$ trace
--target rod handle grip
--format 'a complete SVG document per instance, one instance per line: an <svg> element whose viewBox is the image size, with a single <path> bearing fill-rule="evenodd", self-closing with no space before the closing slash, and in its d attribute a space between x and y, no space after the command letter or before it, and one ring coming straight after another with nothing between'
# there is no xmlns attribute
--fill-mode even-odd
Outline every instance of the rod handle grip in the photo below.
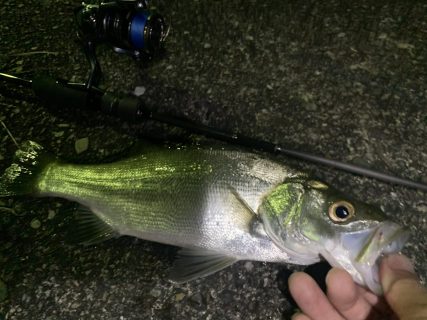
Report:
<svg viewBox="0 0 427 320"><path fill-rule="evenodd" d="M59 107L76 107L85 106L88 98L88 92L85 90L80 90L82 89L68 87L60 81L46 75L37 75L32 81L32 88L35 94L43 101L48 104L52 106Z"/></svg>

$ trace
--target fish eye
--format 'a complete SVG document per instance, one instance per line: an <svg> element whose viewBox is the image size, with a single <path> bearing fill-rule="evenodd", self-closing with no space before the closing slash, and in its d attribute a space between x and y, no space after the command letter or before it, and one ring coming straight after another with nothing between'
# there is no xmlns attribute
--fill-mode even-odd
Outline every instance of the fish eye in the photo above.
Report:
<svg viewBox="0 0 427 320"><path fill-rule="evenodd" d="M355 212L354 206L350 203L346 201L340 201L333 203L329 208L329 216L332 221L337 222L344 222L348 220L354 216Z"/></svg>

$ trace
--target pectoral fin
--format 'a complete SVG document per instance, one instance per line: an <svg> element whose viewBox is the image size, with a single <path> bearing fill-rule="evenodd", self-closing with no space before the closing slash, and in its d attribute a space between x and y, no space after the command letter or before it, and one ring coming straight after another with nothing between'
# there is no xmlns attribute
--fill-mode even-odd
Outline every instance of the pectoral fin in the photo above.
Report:
<svg viewBox="0 0 427 320"><path fill-rule="evenodd" d="M170 279L175 282L180 283L194 280L198 278L207 276L223 269L231 265L237 261L237 259L214 252L208 251L204 249L184 249L179 250L177 259L175 262L170 274Z"/></svg>
<svg viewBox="0 0 427 320"><path fill-rule="evenodd" d="M232 206L241 209L242 213L247 214L245 215L251 218L256 217L257 217L257 214L241 196L237 191L236 189L229 185L228 187L231 193L232 198L231 203Z"/></svg>
<svg viewBox="0 0 427 320"><path fill-rule="evenodd" d="M77 243L85 245L92 245L110 239L120 236L110 225L103 221L99 218L91 211L87 207L79 206L75 211L75 219L74 224L67 236L67 240L73 243Z"/></svg>
<svg viewBox="0 0 427 320"><path fill-rule="evenodd" d="M238 193L236 189L231 186L228 186L229 192L230 192L228 202L228 209L231 216L232 222L234 226L239 227L242 231L247 232L253 234L253 226L259 222L260 222L259 218L257 214L249 205L243 197Z"/></svg>

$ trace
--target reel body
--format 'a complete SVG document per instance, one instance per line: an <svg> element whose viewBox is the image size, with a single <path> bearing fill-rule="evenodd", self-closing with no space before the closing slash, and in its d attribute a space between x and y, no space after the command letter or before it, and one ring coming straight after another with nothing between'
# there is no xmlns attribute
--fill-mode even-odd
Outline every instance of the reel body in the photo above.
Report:
<svg viewBox="0 0 427 320"><path fill-rule="evenodd" d="M148 1L142 0L117 0L109 2L102 2L98 4L83 4L75 9L74 14L78 37L82 43L84 51L89 61L92 70L86 83L86 89L99 85L100 79L102 74L100 66L96 56L96 46L104 43L110 45L115 52L129 55L137 59L143 59L148 60L160 54L169 31L169 27L166 23L164 18L156 10L149 8Z"/></svg>

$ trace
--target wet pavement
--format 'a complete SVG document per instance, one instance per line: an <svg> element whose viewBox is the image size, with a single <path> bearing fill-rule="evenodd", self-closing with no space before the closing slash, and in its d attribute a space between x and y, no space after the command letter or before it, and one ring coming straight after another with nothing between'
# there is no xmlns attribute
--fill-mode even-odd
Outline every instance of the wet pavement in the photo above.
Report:
<svg viewBox="0 0 427 320"><path fill-rule="evenodd" d="M103 88L116 92L131 93L137 88L146 103L168 113L188 118L200 123L282 144L288 147L370 167L427 183L427 26L425 1L359 1L351 3L343 1L190 1L155 1L160 11L172 22L164 56L148 63L136 62L101 45L97 51L104 74ZM284 266L254 262L240 262L212 276L182 285L169 283L167 276L176 248L125 237L89 247L63 243L63 233L69 223L67 213L73 205L63 200L16 197L0 199L0 277L7 286L7 298L0 302L0 319L173 319L289 319L293 308L281 291L279 279ZM0 116L19 144L28 139L37 141L56 154L71 161L97 163L120 157L140 137L189 138L183 131L147 122L131 125L90 110L66 109L57 106L48 108L34 97L30 90L0 82ZM8 1L0 7L0 70L28 78L40 73L83 82L88 75L88 64L76 40L72 10L79 5L79 1ZM423 281L427 281L427 193L355 176L328 168L279 157L324 180L356 198L381 207L390 218L408 227L412 236L404 251L413 261ZM3 130L0 136L0 170L4 170L11 161L16 147ZM77 153L75 147L76 140L83 144L83 152ZM4 286L0 281L0 299L5 295Z"/></svg>

